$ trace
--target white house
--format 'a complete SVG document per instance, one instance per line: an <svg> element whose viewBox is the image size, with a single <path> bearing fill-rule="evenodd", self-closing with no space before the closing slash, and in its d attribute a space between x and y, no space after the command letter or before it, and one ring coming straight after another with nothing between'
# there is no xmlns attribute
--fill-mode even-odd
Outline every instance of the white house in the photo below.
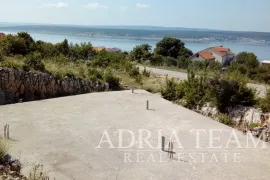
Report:
<svg viewBox="0 0 270 180"><path fill-rule="evenodd" d="M230 65L234 58L234 53L229 50L231 49L221 46L217 46L215 47L211 47L194 54L191 58L193 60L204 60L212 62L215 61L219 62L223 65Z"/></svg>
<svg viewBox="0 0 270 180"><path fill-rule="evenodd" d="M265 65L270 66L270 60L263 60L262 62L261 60L261 65Z"/></svg>

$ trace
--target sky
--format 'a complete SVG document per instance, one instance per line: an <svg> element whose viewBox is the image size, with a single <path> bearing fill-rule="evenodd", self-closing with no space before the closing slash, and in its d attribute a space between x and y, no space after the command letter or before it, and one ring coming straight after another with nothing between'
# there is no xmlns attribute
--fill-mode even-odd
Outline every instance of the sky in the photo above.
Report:
<svg viewBox="0 0 270 180"><path fill-rule="evenodd" d="M247 31L255 31L270 32L270 0L192 0L59 0L0 0L0 22L36 23L49 24L91 25L133 25L154 26L177 27L202 28L224 30Z"/></svg>

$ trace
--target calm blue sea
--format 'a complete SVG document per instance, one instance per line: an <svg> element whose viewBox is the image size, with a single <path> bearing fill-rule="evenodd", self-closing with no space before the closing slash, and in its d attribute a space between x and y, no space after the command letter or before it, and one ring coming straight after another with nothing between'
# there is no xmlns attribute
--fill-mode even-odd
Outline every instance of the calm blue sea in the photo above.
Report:
<svg viewBox="0 0 270 180"><path fill-rule="evenodd" d="M117 35L113 37L104 35L104 36L99 35L99 36L88 35L76 33L64 33L51 31L45 30L47 31L28 31L35 40L41 40L54 43L60 42L67 38L71 43L90 42L95 46L116 47L126 51L132 50L136 45L145 44L150 44L154 48L156 43L160 40L157 38L140 38L140 33L136 34L136 38L131 38L123 36L117 36ZM222 45L229 48L236 54L243 51L253 52L257 55L259 60L270 60L270 43L259 43L240 41L221 41L223 40L217 41L216 39L212 41L208 39L207 41L199 42L191 42L195 39L191 40L184 40L186 47L190 49L194 52L197 52L211 46L218 46ZM2 32L9 34L13 34L19 31L15 30L11 30L3 29ZM1 33L1 27L0 30Z"/></svg>

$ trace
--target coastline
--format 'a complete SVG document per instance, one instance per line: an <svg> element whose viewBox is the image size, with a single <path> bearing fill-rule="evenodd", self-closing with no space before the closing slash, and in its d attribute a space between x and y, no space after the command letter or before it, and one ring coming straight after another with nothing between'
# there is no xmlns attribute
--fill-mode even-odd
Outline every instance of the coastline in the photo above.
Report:
<svg viewBox="0 0 270 180"><path fill-rule="evenodd" d="M74 43L91 42L93 46L104 46L110 48L115 48L113 47L119 48L124 51L131 51L136 45L147 44L151 45L153 50L156 44L161 38L150 37L146 37L118 36L109 36L105 34L96 35L89 35L73 33L67 33L59 32L61 33L49 32L39 32L27 31L34 39L54 43L62 42L66 38L70 43ZM193 52L197 52L203 49L213 46L218 46L222 45L230 48L233 52L237 53L245 51L251 52L255 53L260 61L270 59L270 45L266 43L259 42L245 41L220 41L202 38L200 39L191 39L183 38L187 48L191 49ZM0 32L4 32L6 34L14 34L19 31L5 31L0 28Z"/></svg>

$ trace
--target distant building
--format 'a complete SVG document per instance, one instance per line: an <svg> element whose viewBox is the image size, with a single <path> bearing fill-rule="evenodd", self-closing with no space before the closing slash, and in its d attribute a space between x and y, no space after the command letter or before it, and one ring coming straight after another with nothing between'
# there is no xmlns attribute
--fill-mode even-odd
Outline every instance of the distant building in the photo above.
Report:
<svg viewBox="0 0 270 180"><path fill-rule="evenodd" d="M103 46L99 46L101 47L93 47L93 50L98 52L103 51L111 52L116 53L122 53L122 50L118 48L107 48Z"/></svg>
<svg viewBox="0 0 270 180"><path fill-rule="evenodd" d="M5 36L5 34L0 32L0 38Z"/></svg>
<svg viewBox="0 0 270 180"><path fill-rule="evenodd" d="M221 63L222 65L227 66L225 65L230 65L234 58L234 53L229 50L231 49L221 46L217 46L215 47L211 47L201 51L197 53L192 56L191 57L192 60L201 60L199 61L206 60L212 62L216 61Z"/></svg>
<svg viewBox="0 0 270 180"><path fill-rule="evenodd" d="M121 49L117 48L106 48L106 51L111 52L118 53L122 53Z"/></svg>
<svg viewBox="0 0 270 180"><path fill-rule="evenodd" d="M202 51L200 52L199 52L192 56L192 60L197 61L202 61L204 60L210 62L214 62L215 60L215 58L212 54L212 53Z"/></svg>
<svg viewBox="0 0 270 180"><path fill-rule="evenodd" d="M265 65L270 66L270 60L263 60L262 62L261 60L261 65Z"/></svg>
<svg viewBox="0 0 270 180"><path fill-rule="evenodd" d="M93 50L99 52L107 49L103 46L99 46L101 47L93 47Z"/></svg>

